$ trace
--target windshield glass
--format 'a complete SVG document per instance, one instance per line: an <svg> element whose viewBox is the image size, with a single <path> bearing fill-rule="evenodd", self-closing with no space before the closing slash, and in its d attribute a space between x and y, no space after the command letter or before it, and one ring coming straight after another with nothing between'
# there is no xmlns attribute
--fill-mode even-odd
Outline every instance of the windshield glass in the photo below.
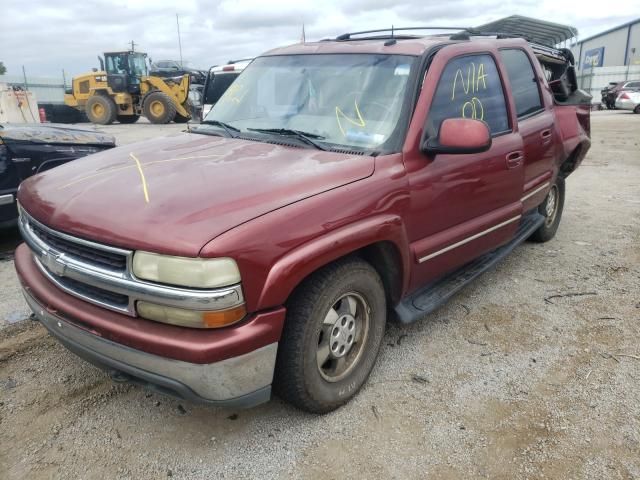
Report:
<svg viewBox="0 0 640 480"><path fill-rule="evenodd" d="M407 83L415 57L399 55L353 54L322 54L261 57L252 62L226 91L204 120L223 122L244 132L253 129L277 129L296 130L316 135L320 143L368 149L374 149L383 145L392 135L398 123L407 88Z"/></svg>

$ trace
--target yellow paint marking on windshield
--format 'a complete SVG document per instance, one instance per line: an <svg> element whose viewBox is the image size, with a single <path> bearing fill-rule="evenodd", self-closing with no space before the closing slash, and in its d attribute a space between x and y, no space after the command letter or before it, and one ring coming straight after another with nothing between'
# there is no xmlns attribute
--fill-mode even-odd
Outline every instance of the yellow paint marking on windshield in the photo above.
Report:
<svg viewBox="0 0 640 480"><path fill-rule="evenodd" d="M130 153L130 156L136 163L137 168L140 175L142 185L145 199L146 203L149 203L149 196L146 181L142 167L140 161L135 157L133 153Z"/></svg>
<svg viewBox="0 0 640 480"><path fill-rule="evenodd" d="M365 127L366 123L362 116L360 111L356 100L354 100L355 109L358 119L357 121L350 118L337 106L335 108L337 124L344 137L346 134L341 124L340 117L341 116L349 122L357 126L361 127Z"/></svg>

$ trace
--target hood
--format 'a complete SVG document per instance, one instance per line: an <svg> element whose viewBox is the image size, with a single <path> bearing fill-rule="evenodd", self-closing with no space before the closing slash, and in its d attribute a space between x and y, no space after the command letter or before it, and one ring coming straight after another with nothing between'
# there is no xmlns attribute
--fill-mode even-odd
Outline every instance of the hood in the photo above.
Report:
<svg viewBox="0 0 640 480"><path fill-rule="evenodd" d="M115 140L113 136L105 134L92 130L55 124L5 124L0 125L0 140L7 144L28 142L33 143L65 144L84 145L96 145L115 146Z"/></svg>
<svg viewBox="0 0 640 480"><path fill-rule="evenodd" d="M266 213L306 198L370 176L374 169L374 157L276 145L244 140L185 133L104 151L87 157L81 162L72 162L22 182L18 197L23 207L38 220L55 229L81 237L124 248L141 249L174 255L197 256L201 248L210 240L232 228Z"/></svg>

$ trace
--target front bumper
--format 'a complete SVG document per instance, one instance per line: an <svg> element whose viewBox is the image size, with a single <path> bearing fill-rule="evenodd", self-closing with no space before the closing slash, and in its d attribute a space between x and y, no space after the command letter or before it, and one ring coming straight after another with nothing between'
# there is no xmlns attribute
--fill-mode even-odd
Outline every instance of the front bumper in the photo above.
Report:
<svg viewBox="0 0 640 480"><path fill-rule="evenodd" d="M270 397L272 379L278 343L273 343L241 356L210 364L194 364L153 355L112 342L78 327L59 316L51 313L26 291L23 291L25 299L37 318L47 330L69 350L93 364L109 372L112 379L116 381L127 381L140 384L152 390L193 401L223 405L250 407L268 401Z"/></svg>
<svg viewBox="0 0 640 480"><path fill-rule="evenodd" d="M249 407L269 400L278 343L284 318L284 308L254 315L241 323L227 328L206 331L166 325L109 311L85 302L58 289L41 274L25 244L16 249L15 262L26 300L40 322L67 348L86 360L108 371L115 381L130 381L141 384L151 389L189 400L219 405Z"/></svg>

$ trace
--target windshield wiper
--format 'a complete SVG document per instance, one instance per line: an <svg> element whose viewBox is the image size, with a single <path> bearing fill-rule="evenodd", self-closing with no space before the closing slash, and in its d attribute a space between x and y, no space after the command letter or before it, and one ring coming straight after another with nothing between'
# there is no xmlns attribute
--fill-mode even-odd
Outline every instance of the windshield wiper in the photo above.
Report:
<svg viewBox="0 0 640 480"><path fill-rule="evenodd" d="M230 137L235 138L237 134L241 132L241 130L231 125L221 121L215 120L203 120L200 124L218 126L225 130L225 131Z"/></svg>
<svg viewBox="0 0 640 480"><path fill-rule="evenodd" d="M329 149L314 140L324 140L326 137L316 134L293 129L279 128L246 128L250 131L255 131L260 133L275 134L283 136L294 137L316 148L325 151Z"/></svg>

